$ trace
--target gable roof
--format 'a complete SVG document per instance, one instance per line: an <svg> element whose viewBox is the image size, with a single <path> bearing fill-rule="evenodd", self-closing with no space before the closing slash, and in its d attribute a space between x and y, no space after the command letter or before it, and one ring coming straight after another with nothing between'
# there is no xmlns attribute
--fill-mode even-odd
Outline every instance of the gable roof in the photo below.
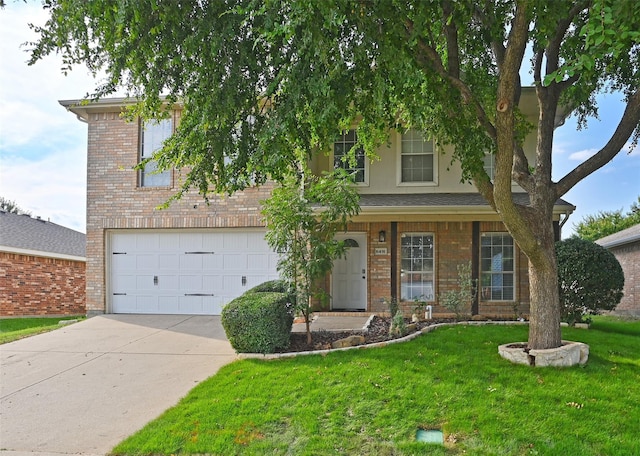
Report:
<svg viewBox="0 0 640 456"><path fill-rule="evenodd" d="M606 248L610 248L632 243L635 242L640 241L640 224L637 224L626 229L610 235L604 237L595 241L598 244Z"/></svg>
<svg viewBox="0 0 640 456"><path fill-rule="evenodd" d="M59 258L79 260L85 260L86 234L38 218L33 218L28 215L20 215L0 210L0 250L14 253Z"/></svg>

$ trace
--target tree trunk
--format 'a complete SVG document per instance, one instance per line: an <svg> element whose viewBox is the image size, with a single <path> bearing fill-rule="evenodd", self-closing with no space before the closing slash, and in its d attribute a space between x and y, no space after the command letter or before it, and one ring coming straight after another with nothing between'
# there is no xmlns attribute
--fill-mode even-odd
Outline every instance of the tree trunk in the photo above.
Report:
<svg viewBox="0 0 640 456"><path fill-rule="evenodd" d="M546 349L559 347L561 343L560 316L559 293L557 279L557 267L554 250L550 251L545 245L543 255L545 260L535 262L529 261L530 303L530 321L528 343L529 349Z"/></svg>

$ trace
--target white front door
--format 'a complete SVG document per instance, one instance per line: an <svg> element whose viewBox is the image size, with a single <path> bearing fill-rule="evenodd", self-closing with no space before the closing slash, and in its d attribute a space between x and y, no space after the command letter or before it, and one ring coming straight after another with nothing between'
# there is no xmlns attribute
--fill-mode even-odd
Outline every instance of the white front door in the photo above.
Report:
<svg viewBox="0 0 640 456"><path fill-rule="evenodd" d="M332 310L360 311L366 310L367 296L367 253L366 234L362 233L348 233L348 234L336 236L337 239L344 240L347 244L348 248L345 257L337 260L334 263L332 274Z"/></svg>

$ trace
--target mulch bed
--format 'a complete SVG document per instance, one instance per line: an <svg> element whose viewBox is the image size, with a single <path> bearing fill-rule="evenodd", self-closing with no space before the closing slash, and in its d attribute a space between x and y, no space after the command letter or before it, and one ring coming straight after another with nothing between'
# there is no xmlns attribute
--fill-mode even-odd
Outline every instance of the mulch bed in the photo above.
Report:
<svg viewBox="0 0 640 456"><path fill-rule="evenodd" d="M286 349L279 350L279 353L298 352L330 349L332 342L354 335L364 335L366 344L388 341L397 338L390 335L389 330L391 321L391 317L383 317L375 316L372 320L370 325L367 331L355 330L339 332L321 331L312 331L312 344L307 344L307 337L306 333L292 333L290 339L290 346ZM434 319L426 321L420 321L416 323L417 331L430 325L456 321L452 319ZM411 319L404 319L407 325L411 323Z"/></svg>

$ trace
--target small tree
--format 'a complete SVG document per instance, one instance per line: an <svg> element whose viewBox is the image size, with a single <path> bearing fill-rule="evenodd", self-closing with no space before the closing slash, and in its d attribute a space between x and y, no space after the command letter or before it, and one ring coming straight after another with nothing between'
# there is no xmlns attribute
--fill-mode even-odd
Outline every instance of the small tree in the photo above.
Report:
<svg viewBox="0 0 640 456"><path fill-rule="evenodd" d="M556 243L556 251L558 266L558 279L562 319L571 324L581 321L584 315L595 315L604 310L613 310L623 297L624 275L621 266L613 254L603 247L592 242L575 237Z"/></svg>
<svg viewBox="0 0 640 456"><path fill-rule="evenodd" d="M310 299L315 296L322 296L323 291L317 284L332 268L334 260L344 255L346 248L344 242L334 239L336 232L345 228L348 220L359 212L359 198L351 179L341 169L321 176L316 176L301 172L284 180L281 186L273 190L271 197L264 202L263 213L268 230L266 237L268 244L281 255L278 264L278 269L285 280L289 282L296 294L296 310L304 316L307 333L307 342L311 344L310 319L311 310Z"/></svg>
<svg viewBox="0 0 640 456"><path fill-rule="evenodd" d="M476 283L472 276L472 266L470 262L468 263L457 265L459 290L449 290L441 295L441 301L443 306L456 314L456 319L460 319L464 310L474 300L476 293Z"/></svg>

